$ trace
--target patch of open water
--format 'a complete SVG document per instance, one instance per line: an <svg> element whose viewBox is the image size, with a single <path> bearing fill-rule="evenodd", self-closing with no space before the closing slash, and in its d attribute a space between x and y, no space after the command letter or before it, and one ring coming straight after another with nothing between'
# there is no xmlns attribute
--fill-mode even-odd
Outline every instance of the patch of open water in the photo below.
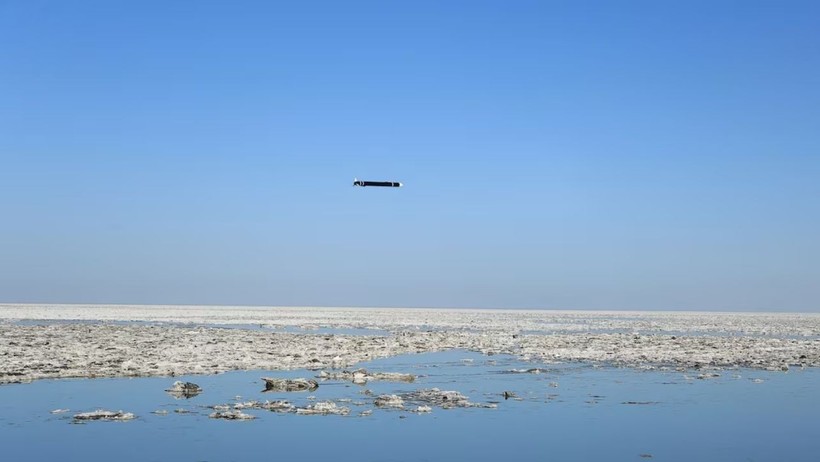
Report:
<svg viewBox="0 0 820 462"><path fill-rule="evenodd" d="M419 375L414 383L371 382L361 385L340 381L320 381L319 388L311 392L264 392L261 377L315 378L319 371L242 371L217 375L123 379L50 380L0 386L0 446L5 460L163 461L167 460L222 461L257 458L348 461L497 460L605 460L722 461L729 460L814 461L820 451L820 431L815 421L820 412L820 371L813 368L786 373L745 370L722 371L719 377L700 380L693 374L599 367L580 364L537 364L506 356L486 356L461 350L381 359L359 365L373 372L401 372ZM212 405L237 403L237 394L241 401L285 399L298 406L329 400L352 409L349 416L309 416L245 409L256 421L230 421L209 419ZM496 408L433 408L430 414L375 408L373 399L380 394L399 394L432 387L459 391L476 403L498 403ZM133 421L73 424L73 414L102 408L136 413ZM205 390L191 399L176 399L164 392L175 380L192 381ZM505 390L519 397L504 400ZM71 411L52 415L58 407ZM522 372L537 367L538 373Z"/></svg>

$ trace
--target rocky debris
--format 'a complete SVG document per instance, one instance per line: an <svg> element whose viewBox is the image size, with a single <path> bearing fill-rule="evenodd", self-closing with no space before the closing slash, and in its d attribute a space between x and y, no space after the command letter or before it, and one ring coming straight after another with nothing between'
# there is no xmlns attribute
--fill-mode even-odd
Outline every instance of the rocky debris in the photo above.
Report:
<svg viewBox="0 0 820 462"><path fill-rule="evenodd" d="M394 373L390 372L384 373L380 373L372 373L368 376L368 380L382 381L391 382L397 382L412 383L416 380L417 376L407 373Z"/></svg>
<svg viewBox="0 0 820 462"><path fill-rule="evenodd" d="M428 413L432 412L432 408L428 406L422 405L416 408L414 412L421 414L422 413Z"/></svg>
<svg viewBox="0 0 820 462"><path fill-rule="evenodd" d="M559 386L560 385L556 382L549 382L548 386L552 388L558 388Z"/></svg>
<svg viewBox="0 0 820 462"><path fill-rule="evenodd" d="M283 391L287 392L308 391L315 391L319 386L318 382L312 379L306 379L302 378L292 379L262 378L266 385L265 391Z"/></svg>
<svg viewBox="0 0 820 462"><path fill-rule="evenodd" d="M356 384L364 384L370 381L377 381L398 382L413 383L417 377L411 374L388 372L370 372L363 368L350 371L333 372L321 371L317 377L323 380L335 380L350 381Z"/></svg>
<svg viewBox="0 0 820 462"><path fill-rule="evenodd" d="M372 410L368 409L369 410L365 410L359 413L359 416L362 417L368 416L372 414L373 412Z"/></svg>
<svg viewBox="0 0 820 462"><path fill-rule="evenodd" d="M151 414L159 415L163 415L163 416L168 414L168 411L166 410L156 410L151 412L153 413Z"/></svg>
<svg viewBox="0 0 820 462"><path fill-rule="evenodd" d="M226 411L216 411L210 414L209 418L217 419L234 420L251 420L255 419L255 416L248 414L244 413L240 410L230 410Z"/></svg>
<svg viewBox="0 0 820 462"><path fill-rule="evenodd" d="M514 399L519 397L514 393L515 392L510 391L504 391L502 394L505 400L513 398Z"/></svg>
<svg viewBox="0 0 820 462"><path fill-rule="evenodd" d="M507 374L526 374L524 373L533 374L540 374L546 371L542 370L544 369L536 368L531 368L527 369L512 369L505 371L501 372Z"/></svg>
<svg viewBox="0 0 820 462"><path fill-rule="evenodd" d="M236 409L243 409L252 408L256 407L259 403L258 401L248 401L244 402L238 402L233 404L233 408Z"/></svg>
<svg viewBox="0 0 820 462"><path fill-rule="evenodd" d="M446 409L458 407L473 407L494 408L498 405L491 403L483 404L470 402L469 399L458 391L443 391L437 388L423 389L401 395L401 397L404 401L426 406L436 406Z"/></svg>
<svg viewBox="0 0 820 462"><path fill-rule="evenodd" d="M285 400L277 400L273 401L267 400L263 402L255 401L251 401L236 403L233 405L233 409L239 410L244 409L258 409L285 413L295 411L295 406ZM229 406L225 405L226 410Z"/></svg>
<svg viewBox="0 0 820 462"><path fill-rule="evenodd" d="M234 410L239 411L249 409L266 410L274 412L286 413L295 411L295 406L285 400L279 400L269 401L271 400L259 401L253 400L251 401L238 402L233 404L222 404L209 406L212 410L219 412L225 412Z"/></svg>
<svg viewBox="0 0 820 462"><path fill-rule="evenodd" d="M652 405L659 404L659 402L653 401L626 401L621 403L621 404L630 405Z"/></svg>
<svg viewBox="0 0 820 462"><path fill-rule="evenodd" d="M190 382L175 381L172 386L172 387L166 390L165 391L174 397L178 399L188 399L198 395L202 392L202 388L198 385L194 383Z"/></svg>
<svg viewBox="0 0 820 462"><path fill-rule="evenodd" d="M317 377L322 380L331 380L350 381L356 384L363 384L367 382L366 373L363 369L360 369L355 371L347 371L335 372L321 371Z"/></svg>
<svg viewBox="0 0 820 462"><path fill-rule="evenodd" d="M295 406L284 400L277 400L275 401L266 401L258 405L258 408L274 412L286 413L295 411Z"/></svg>
<svg viewBox="0 0 820 462"><path fill-rule="evenodd" d="M393 408L404 409L404 400L400 396L392 394L394 395L381 395L375 399L375 406L385 408Z"/></svg>
<svg viewBox="0 0 820 462"><path fill-rule="evenodd" d="M90 421L94 420L117 421L125 421L134 419L135 415L131 413L121 411L111 411L100 409L94 411L76 414L72 417L77 421Z"/></svg>
<svg viewBox="0 0 820 462"><path fill-rule="evenodd" d="M51 414L61 414L70 411L70 409L58 409L60 408L50 411Z"/></svg>
<svg viewBox="0 0 820 462"><path fill-rule="evenodd" d="M303 408L296 408L296 413L300 415L348 415L350 412L350 408L338 406L336 403L328 401L321 401L311 405L309 405Z"/></svg>

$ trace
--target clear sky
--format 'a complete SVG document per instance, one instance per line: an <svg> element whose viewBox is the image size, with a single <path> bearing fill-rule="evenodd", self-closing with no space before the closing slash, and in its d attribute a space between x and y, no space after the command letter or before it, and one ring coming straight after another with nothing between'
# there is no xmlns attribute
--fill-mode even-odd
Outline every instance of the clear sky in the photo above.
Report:
<svg viewBox="0 0 820 462"><path fill-rule="evenodd" d="M541 1L284 2L52 1L0 1L0 302L125 303L725 310L820 311L820 2L774 1L635 2ZM403 181L402 189L352 188L352 178Z"/></svg>

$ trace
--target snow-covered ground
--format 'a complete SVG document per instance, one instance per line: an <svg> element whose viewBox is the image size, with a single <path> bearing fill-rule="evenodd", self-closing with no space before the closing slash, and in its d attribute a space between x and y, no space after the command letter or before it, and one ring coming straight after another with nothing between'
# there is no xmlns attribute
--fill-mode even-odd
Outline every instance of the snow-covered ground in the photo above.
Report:
<svg viewBox="0 0 820 462"><path fill-rule="evenodd" d="M634 312L364 308L162 306L92 305L40 305L0 304L0 383L22 382L45 378L175 375L245 369L282 369L344 367L378 357L461 348L492 354L512 354L527 359L551 362L581 361L647 368L717 369L739 367L785 370L796 367L820 367L820 314L776 313ZM378 329L391 335L343 335L327 329Z"/></svg>

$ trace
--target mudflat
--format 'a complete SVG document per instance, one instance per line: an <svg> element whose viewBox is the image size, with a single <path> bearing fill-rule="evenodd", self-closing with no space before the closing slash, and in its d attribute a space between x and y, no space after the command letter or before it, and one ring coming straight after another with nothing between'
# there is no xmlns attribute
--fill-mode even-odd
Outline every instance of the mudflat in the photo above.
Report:
<svg viewBox="0 0 820 462"><path fill-rule="evenodd" d="M511 354L525 360L544 362L586 362L647 369L716 370L740 367L773 370L820 366L820 314L780 313L643 312L365 308L257 307L2 304L0 308L0 383L26 382L43 378L166 376L219 373L231 370L344 368L363 361L402 354L464 349L488 354Z"/></svg>

